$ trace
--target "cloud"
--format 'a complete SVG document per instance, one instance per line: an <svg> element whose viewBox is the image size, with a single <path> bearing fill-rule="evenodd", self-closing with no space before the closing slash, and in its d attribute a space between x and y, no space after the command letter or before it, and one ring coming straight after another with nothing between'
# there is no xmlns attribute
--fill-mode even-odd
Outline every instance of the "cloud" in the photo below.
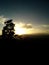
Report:
<svg viewBox="0 0 49 65"><path fill-rule="evenodd" d="M32 24L20 23L15 23L15 30L17 34L17 30L20 29L20 30L23 29L26 33L27 34L32 34L32 32L34 29L32 26ZM22 32L23 32L23 31L22 30Z"/></svg>
<svg viewBox="0 0 49 65"><path fill-rule="evenodd" d="M4 23L8 18L3 17L5 16L0 16L0 24L4 24Z"/></svg>
<svg viewBox="0 0 49 65"><path fill-rule="evenodd" d="M15 23L17 28L17 26L24 28L31 29L32 27L33 29L32 24L20 23Z"/></svg>
<svg viewBox="0 0 49 65"><path fill-rule="evenodd" d="M23 27L28 29L32 28L32 24L24 24L24 26Z"/></svg>
<svg viewBox="0 0 49 65"><path fill-rule="evenodd" d="M49 33L49 24L45 24L39 25L41 24L37 25L36 25L29 23L26 24L24 21L24 23L20 22L18 23L17 21L17 24L15 20L14 25L15 23L15 27L21 27L25 29L27 29L25 30L29 33L28 34L32 33L30 34L34 33L32 34L39 33ZM1 30L3 29L4 23L5 21L9 19L10 18L3 17L5 16L0 16L0 35L2 33Z"/></svg>
<svg viewBox="0 0 49 65"><path fill-rule="evenodd" d="M47 25L42 25L43 28L48 29L49 29L49 24Z"/></svg>
<svg viewBox="0 0 49 65"><path fill-rule="evenodd" d="M2 30L4 25L4 22L10 18L3 17L5 16L0 16L0 34L2 34Z"/></svg>
<svg viewBox="0 0 49 65"><path fill-rule="evenodd" d="M36 30L41 33L45 33L49 34L49 24L44 24L36 26L35 30Z"/></svg>
<svg viewBox="0 0 49 65"><path fill-rule="evenodd" d="M23 23L15 23L16 25L16 27L21 27L26 29L28 33L34 34L39 33L49 33L49 23L48 25L46 24L47 25L43 24L36 25L29 23L31 24L27 23L29 24Z"/></svg>

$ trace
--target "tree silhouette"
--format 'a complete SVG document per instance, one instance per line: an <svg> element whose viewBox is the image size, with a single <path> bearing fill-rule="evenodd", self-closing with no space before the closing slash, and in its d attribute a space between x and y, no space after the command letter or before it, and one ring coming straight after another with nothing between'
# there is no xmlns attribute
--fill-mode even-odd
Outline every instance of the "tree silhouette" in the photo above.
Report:
<svg viewBox="0 0 49 65"><path fill-rule="evenodd" d="M13 20L9 20L3 23L6 25L3 27L2 34L3 38L9 38L9 39L14 37L14 28L15 24L11 21Z"/></svg>

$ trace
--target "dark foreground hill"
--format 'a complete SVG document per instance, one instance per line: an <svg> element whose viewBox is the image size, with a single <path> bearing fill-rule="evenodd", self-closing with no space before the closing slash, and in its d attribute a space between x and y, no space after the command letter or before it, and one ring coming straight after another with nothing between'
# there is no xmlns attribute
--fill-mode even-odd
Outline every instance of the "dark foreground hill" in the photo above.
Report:
<svg viewBox="0 0 49 65"><path fill-rule="evenodd" d="M18 38L14 39L2 39L0 36L0 48L49 48L49 35L40 35L38 36L27 36L23 38L17 39Z"/></svg>

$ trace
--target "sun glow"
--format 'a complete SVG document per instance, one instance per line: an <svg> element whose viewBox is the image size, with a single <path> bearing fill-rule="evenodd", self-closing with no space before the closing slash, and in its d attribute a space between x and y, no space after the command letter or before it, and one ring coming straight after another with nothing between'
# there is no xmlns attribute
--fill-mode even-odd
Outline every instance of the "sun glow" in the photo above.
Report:
<svg viewBox="0 0 49 65"><path fill-rule="evenodd" d="M19 35L21 35L26 34L25 29L21 28L17 27L19 28L16 27L15 29L15 33Z"/></svg>
<svg viewBox="0 0 49 65"><path fill-rule="evenodd" d="M30 34L31 34L31 30L27 28L24 27L25 24L23 23L19 23L15 25L15 34L19 35Z"/></svg>
<svg viewBox="0 0 49 65"><path fill-rule="evenodd" d="M14 26L15 32L15 34L20 35L28 34L26 35L35 34L39 34L44 33L48 33L48 31L41 28L40 29L32 26L32 24L20 23L15 23L15 28ZM44 27L45 27L45 26L44 25ZM43 30L44 30L44 31L43 32Z"/></svg>
<svg viewBox="0 0 49 65"><path fill-rule="evenodd" d="M17 24L15 27L15 34L21 35L26 34L26 29L25 29L22 27L20 27L22 26Z"/></svg>

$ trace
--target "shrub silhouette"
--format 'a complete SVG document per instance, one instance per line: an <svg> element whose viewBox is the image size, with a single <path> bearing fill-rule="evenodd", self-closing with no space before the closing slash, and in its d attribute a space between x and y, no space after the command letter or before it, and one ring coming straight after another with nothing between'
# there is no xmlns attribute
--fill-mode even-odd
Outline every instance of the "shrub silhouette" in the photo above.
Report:
<svg viewBox="0 0 49 65"><path fill-rule="evenodd" d="M10 38L14 38L14 26L16 25L12 22L12 18L11 20L9 20L3 23L6 25L4 26L2 31L2 35L4 39L7 38L12 39Z"/></svg>

